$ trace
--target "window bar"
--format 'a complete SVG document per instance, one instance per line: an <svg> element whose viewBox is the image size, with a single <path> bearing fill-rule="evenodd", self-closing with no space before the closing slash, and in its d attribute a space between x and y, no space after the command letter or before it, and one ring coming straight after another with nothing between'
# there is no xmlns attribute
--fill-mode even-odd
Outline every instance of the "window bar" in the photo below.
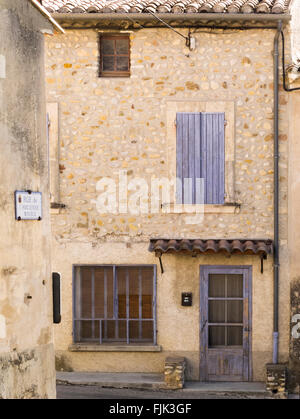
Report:
<svg viewBox="0 0 300 419"><path fill-rule="evenodd" d="M92 310L91 315L93 320L92 321L92 337L94 340L95 336L95 319L94 321L95 315L95 270L94 267L91 271L91 280L92 284L91 289L91 310Z"/></svg>
<svg viewBox="0 0 300 419"><path fill-rule="evenodd" d="M129 308L129 271L127 268L126 273L126 330L127 344L129 344Z"/></svg>
<svg viewBox="0 0 300 419"><path fill-rule="evenodd" d="M156 285L157 277L157 271L156 264L153 268L153 306L152 310L153 326L153 344L156 345L157 343L156 321L156 291L157 283Z"/></svg>
<svg viewBox="0 0 300 419"><path fill-rule="evenodd" d="M105 268L104 270L104 319L105 317L104 326L104 338L107 339L107 272Z"/></svg>
<svg viewBox="0 0 300 419"><path fill-rule="evenodd" d="M100 319L99 322L99 341L101 345L102 343L102 319Z"/></svg>
<svg viewBox="0 0 300 419"><path fill-rule="evenodd" d="M78 295L79 301L79 320L80 318L78 329L78 333L79 338L80 342L81 340L82 319L82 303L81 299L82 283L82 275L81 268L78 269L79 275L79 291Z"/></svg>
<svg viewBox="0 0 300 419"><path fill-rule="evenodd" d="M141 322L142 316L142 272L140 267L139 272L139 339L142 339L142 320Z"/></svg>
<svg viewBox="0 0 300 419"><path fill-rule="evenodd" d="M228 346L228 329L227 322L228 318L227 313L227 306L228 288L227 275L225 275L225 296L226 298L224 306L225 308L225 346Z"/></svg>
<svg viewBox="0 0 300 419"><path fill-rule="evenodd" d="M119 337L119 330L118 311L118 292L117 273L116 267L114 264L113 269L113 295L114 309L115 329L115 338L118 339Z"/></svg>

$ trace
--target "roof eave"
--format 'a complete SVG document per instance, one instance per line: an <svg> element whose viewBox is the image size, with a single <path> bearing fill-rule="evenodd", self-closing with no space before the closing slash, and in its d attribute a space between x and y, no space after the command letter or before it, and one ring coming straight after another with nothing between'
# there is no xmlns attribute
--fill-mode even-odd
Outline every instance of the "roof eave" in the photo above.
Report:
<svg viewBox="0 0 300 419"><path fill-rule="evenodd" d="M64 29L62 28L51 14L36 0L30 0L31 4L36 8L37 8L42 15L49 21L57 32L64 33Z"/></svg>
<svg viewBox="0 0 300 419"><path fill-rule="evenodd" d="M274 22L281 21L285 23L291 21L291 15L288 13L277 14L271 13L260 13L262 14L252 13L247 14L239 13L156 13L156 16L164 20L184 20L188 21L190 20L205 21L209 20L220 21L238 21L247 22L251 21L256 22L269 21ZM73 13L52 13L53 18L58 21L62 21L69 20L73 21L106 20L111 20L116 21L128 18L134 19L132 20L156 21L155 17L148 13Z"/></svg>

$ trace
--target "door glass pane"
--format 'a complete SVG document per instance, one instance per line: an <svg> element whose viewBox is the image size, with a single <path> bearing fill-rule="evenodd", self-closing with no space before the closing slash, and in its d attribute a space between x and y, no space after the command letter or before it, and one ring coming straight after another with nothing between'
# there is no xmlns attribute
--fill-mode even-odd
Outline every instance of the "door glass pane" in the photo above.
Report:
<svg viewBox="0 0 300 419"><path fill-rule="evenodd" d="M209 320L208 318L209 323L224 323L225 321L225 301L211 300L209 302Z"/></svg>
<svg viewBox="0 0 300 419"><path fill-rule="evenodd" d="M243 327L241 326L228 326L227 329L227 345L230 346L242 346L243 344Z"/></svg>
<svg viewBox="0 0 300 419"><path fill-rule="evenodd" d="M230 274L232 275L227 275L227 297L236 298L243 298L243 275L241 274Z"/></svg>
<svg viewBox="0 0 300 419"><path fill-rule="evenodd" d="M214 297L216 298L225 297L225 275L223 274L209 274L209 297Z"/></svg>
<svg viewBox="0 0 300 419"><path fill-rule="evenodd" d="M227 322L230 323L243 323L243 302L242 300L238 300L236 301L227 301Z"/></svg>
<svg viewBox="0 0 300 419"><path fill-rule="evenodd" d="M209 346L224 346L225 344L225 327L223 326L209 326L208 328L209 342Z"/></svg>

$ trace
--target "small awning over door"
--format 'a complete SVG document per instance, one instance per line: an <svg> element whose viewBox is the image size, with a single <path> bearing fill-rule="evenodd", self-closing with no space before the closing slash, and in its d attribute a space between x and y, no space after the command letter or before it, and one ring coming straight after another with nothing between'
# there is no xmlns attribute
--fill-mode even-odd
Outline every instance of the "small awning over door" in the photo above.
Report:
<svg viewBox="0 0 300 419"><path fill-rule="evenodd" d="M161 259L162 254L168 253L175 254L187 254L195 257L198 254L215 254L220 253L226 255L256 255L260 257L261 261L261 271L263 274L263 260L267 258L268 255L273 253L273 241L269 239L204 239L206 240L198 239L164 239L159 238L155 239L150 239L149 252L155 252L156 256L160 258L161 269L163 270Z"/></svg>
<svg viewBox="0 0 300 419"><path fill-rule="evenodd" d="M257 255L265 257L268 255L273 253L273 244L272 240L266 239L259 240L243 239L209 239L205 240L197 239L150 239L149 252L156 252L156 256L160 256L164 253L182 253L194 255L199 254L212 254L221 253L229 255L234 254Z"/></svg>

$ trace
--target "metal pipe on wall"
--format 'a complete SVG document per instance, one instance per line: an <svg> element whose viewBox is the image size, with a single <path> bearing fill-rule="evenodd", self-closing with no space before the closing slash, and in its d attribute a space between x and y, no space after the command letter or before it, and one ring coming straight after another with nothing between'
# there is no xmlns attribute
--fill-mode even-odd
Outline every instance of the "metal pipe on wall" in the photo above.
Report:
<svg viewBox="0 0 300 419"><path fill-rule="evenodd" d="M279 330L279 256L279 179L279 39L282 29L282 22L279 20L276 34L274 40L274 267L273 271L274 281L273 287L274 291L273 300L274 300L273 307L274 312L273 317L273 364L278 364Z"/></svg>

